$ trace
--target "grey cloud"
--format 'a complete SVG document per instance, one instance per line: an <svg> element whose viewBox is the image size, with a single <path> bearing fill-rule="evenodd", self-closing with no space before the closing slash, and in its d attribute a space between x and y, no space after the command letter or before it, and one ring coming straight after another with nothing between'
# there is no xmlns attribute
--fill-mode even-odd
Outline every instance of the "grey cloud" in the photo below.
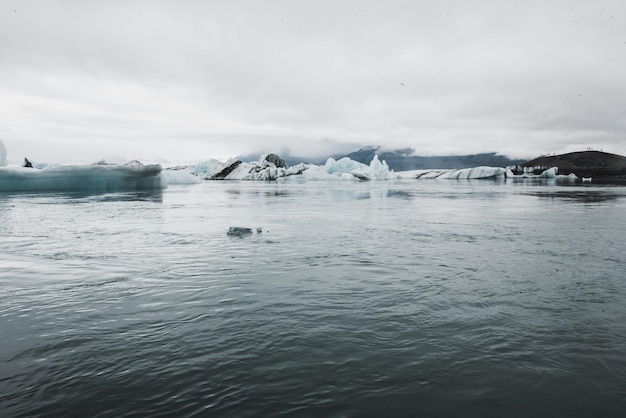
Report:
<svg viewBox="0 0 626 418"><path fill-rule="evenodd" d="M626 83L622 75L626 67L626 9L621 1L579 2L448 2L276 1L242 2L166 1L94 2L49 1L6 7L0 13L0 66L0 105L12 121L0 128L0 134L11 151L13 144L37 143L42 150L61 146L80 154L88 149L138 155L142 152L197 157L199 152L221 157L271 147L289 147L309 152L362 144L409 146L424 154L460 153L494 151L525 157L583 146L592 146L626 154L622 138L626 124L620 116L626 105Z"/></svg>

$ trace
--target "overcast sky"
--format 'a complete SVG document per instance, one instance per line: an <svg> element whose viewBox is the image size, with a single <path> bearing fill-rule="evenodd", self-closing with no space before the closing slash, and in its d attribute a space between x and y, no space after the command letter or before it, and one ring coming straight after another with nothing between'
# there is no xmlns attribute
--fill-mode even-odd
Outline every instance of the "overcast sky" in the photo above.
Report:
<svg viewBox="0 0 626 418"><path fill-rule="evenodd" d="M363 145L414 148L417 155L465 154L492 151L519 158L593 148L626 155L626 0L562 1L539 0L509 1L321 1L267 0L245 1L6 1L0 2L0 137L8 149L10 163L27 156L37 161L87 162L114 157L170 162L222 159L253 151L272 151L314 156L353 150Z"/></svg>

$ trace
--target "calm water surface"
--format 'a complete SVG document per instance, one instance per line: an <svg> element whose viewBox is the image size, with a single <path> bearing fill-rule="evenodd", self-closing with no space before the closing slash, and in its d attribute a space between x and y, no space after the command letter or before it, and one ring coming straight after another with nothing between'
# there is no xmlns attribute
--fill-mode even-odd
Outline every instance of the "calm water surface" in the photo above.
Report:
<svg viewBox="0 0 626 418"><path fill-rule="evenodd" d="M617 185L434 181L281 183L213 182L190 186L173 186L161 193L0 195L0 415L7 416L330 416L564 416L626 416L626 187ZM225 234L231 226L254 228L252 234L236 237Z"/></svg>

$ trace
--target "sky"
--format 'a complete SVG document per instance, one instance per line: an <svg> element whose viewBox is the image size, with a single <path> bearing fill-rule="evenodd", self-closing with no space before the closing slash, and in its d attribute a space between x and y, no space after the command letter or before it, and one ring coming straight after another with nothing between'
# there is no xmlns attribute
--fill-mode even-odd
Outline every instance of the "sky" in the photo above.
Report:
<svg viewBox="0 0 626 418"><path fill-rule="evenodd" d="M177 1L5 0L0 3L0 138L7 148L9 163L26 158L64 163L132 159L163 163L196 162L212 158L223 159L254 152L273 152L315 157L353 151L363 146L415 149L415 155L459 155L492 151L513 158L532 158L542 154L594 149L626 155L626 0L422 1L287 0L221 1L187 0Z"/></svg>

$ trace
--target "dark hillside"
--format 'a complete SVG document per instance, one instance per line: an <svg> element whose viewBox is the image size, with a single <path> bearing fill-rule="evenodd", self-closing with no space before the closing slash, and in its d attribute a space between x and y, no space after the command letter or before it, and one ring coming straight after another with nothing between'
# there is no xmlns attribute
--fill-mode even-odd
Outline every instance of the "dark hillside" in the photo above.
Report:
<svg viewBox="0 0 626 418"><path fill-rule="evenodd" d="M558 155L552 155L540 156L521 165L528 167L542 166L553 167L558 167L558 173L565 175L572 173L579 177L606 178L626 178L626 157L600 151L582 151Z"/></svg>

